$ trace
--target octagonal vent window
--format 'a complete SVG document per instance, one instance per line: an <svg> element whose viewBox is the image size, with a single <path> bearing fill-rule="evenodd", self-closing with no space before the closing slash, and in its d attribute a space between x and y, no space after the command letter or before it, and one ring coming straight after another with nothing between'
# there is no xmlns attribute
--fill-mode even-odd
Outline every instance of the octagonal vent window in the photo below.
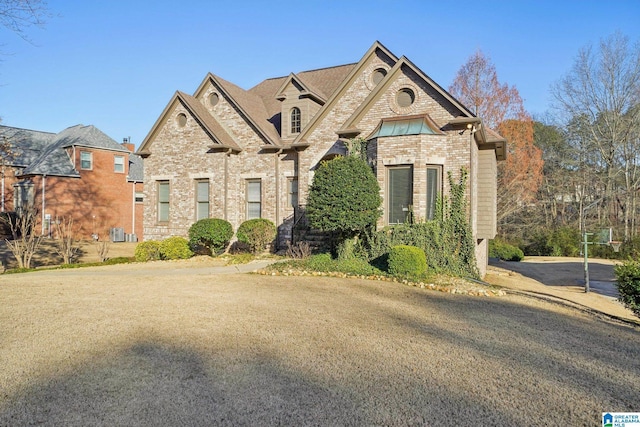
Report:
<svg viewBox="0 0 640 427"><path fill-rule="evenodd" d="M415 99L415 94L410 88L404 88L397 92L396 101L398 106L403 108L410 107L414 103Z"/></svg>

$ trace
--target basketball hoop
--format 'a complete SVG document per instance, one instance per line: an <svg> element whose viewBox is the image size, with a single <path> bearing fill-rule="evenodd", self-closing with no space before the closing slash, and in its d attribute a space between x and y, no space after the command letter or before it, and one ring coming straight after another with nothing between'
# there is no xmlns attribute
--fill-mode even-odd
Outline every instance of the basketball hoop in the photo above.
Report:
<svg viewBox="0 0 640 427"><path fill-rule="evenodd" d="M621 241L610 241L608 244L613 248L614 252L618 253L620 250L622 243Z"/></svg>

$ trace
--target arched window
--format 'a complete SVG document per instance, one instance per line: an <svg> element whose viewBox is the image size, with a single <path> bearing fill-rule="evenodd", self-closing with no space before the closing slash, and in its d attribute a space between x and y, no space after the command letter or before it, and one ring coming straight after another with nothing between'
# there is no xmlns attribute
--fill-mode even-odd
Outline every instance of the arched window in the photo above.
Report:
<svg viewBox="0 0 640 427"><path fill-rule="evenodd" d="M298 107L294 107L291 111L291 120L290 125L291 133L300 133L301 129L301 112L299 108Z"/></svg>

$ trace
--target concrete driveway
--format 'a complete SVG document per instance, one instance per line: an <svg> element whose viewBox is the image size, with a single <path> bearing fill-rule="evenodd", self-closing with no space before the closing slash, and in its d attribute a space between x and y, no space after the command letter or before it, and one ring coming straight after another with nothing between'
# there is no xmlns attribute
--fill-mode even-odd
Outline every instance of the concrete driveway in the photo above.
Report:
<svg viewBox="0 0 640 427"><path fill-rule="evenodd" d="M507 262L496 259L490 259L490 265L516 272L524 276L535 280L545 285L555 287L579 287L584 288L585 284L584 275L584 258L557 257L526 257L522 262ZM617 299L619 294L615 285L614 261L598 259L589 259L589 268L590 291L609 298Z"/></svg>

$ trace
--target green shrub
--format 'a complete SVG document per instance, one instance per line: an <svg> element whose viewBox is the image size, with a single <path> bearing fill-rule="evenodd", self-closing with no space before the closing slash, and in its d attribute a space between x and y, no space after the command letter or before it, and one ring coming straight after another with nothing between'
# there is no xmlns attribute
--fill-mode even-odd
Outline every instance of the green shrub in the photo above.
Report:
<svg viewBox="0 0 640 427"><path fill-rule="evenodd" d="M467 217L465 191L468 174L465 169L461 169L459 183L454 182L452 174L448 174L451 191L449 199L439 199L436 206L436 214L434 219L430 221L392 226L377 231L371 230L363 234L355 253L365 253L370 263L378 268L388 271L388 254L394 245L408 245L415 246L423 250L426 256L429 271L434 273L454 275L464 277L479 278L475 256L475 244Z"/></svg>
<svg viewBox="0 0 640 427"><path fill-rule="evenodd" d="M618 256L623 259L636 259L640 258L640 236L636 236L623 242Z"/></svg>
<svg viewBox="0 0 640 427"><path fill-rule="evenodd" d="M224 252L233 236L233 227L228 221L216 218L206 218L198 221L191 226L188 232L189 236L189 243L193 251L198 253L203 252L212 255L216 255Z"/></svg>
<svg viewBox="0 0 640 427"><path fill-rule="evenodd" d="M252 253L262 252L267 246L271 246L276 236L276 226L269 220L262 218L258 218L245 221L239 227L237 231L237 238L239 242L247 245Z"/></svg>
<svg viewBox="0 0 640 427"><path fill-rule="evenodd" d="M388 272L394 276L409 278L421 278L426 274L427 266L426 256L423 250L415 246L403 245L396 245L391 248L388 257Z"/></svg>
<svg viewBox="0 0 640 427"><path fill-rule="evenodd" d="M493 258L498 258L505 261L520 261L525 257L521 249L515 246L509 244L505 242L500 239L494 239L489 242L489 256Z"/></svg>
<svg viewBox="0 0 640 427"><path fill-rule="evenodd" d="M614 270L616 277L616 285L620 294L619 300L627 307L634 312L635 316L640 316L640 262L636 261L627 261L622 264L614 266Z"/></svg>
<svg viewBox="0 0 640 427"><path fill-rule="evenodd" d="M535 256L577 256L580 252L580 243L582 239L579 230L569 227L557 227L559 228L550 229L538 232L531 237L529 243L524 248L524 254Z"/></svg>
<svg viewBox="0 0 640 427"><path fill-rule="evenodd" d="M144 262L156 260L160 260L160 241L150 240L149 241L139 242L136 246L134 253L135 260L139 262Z"/></svg>
<svg viewBox="0 0 640 427"><path fill-rule="evenodd" d="M377 179L368 163L361 158L354 156L348 156L322 162L319 168L315 172L313 182L309 190L306 215L312 228L327 232L335 232L338 236L338 240L354 236L374 225L381 215L380 207L381 203L380 190Z"/></svg>
<svg viewBox="0 0 640 427"><path fill-rule="evenodd" d="M159 247L160 257L165 260L187 259L193 256L193 252L190 249L188 240L182 237L177 236L173 236L161 241Z"/></svg>

